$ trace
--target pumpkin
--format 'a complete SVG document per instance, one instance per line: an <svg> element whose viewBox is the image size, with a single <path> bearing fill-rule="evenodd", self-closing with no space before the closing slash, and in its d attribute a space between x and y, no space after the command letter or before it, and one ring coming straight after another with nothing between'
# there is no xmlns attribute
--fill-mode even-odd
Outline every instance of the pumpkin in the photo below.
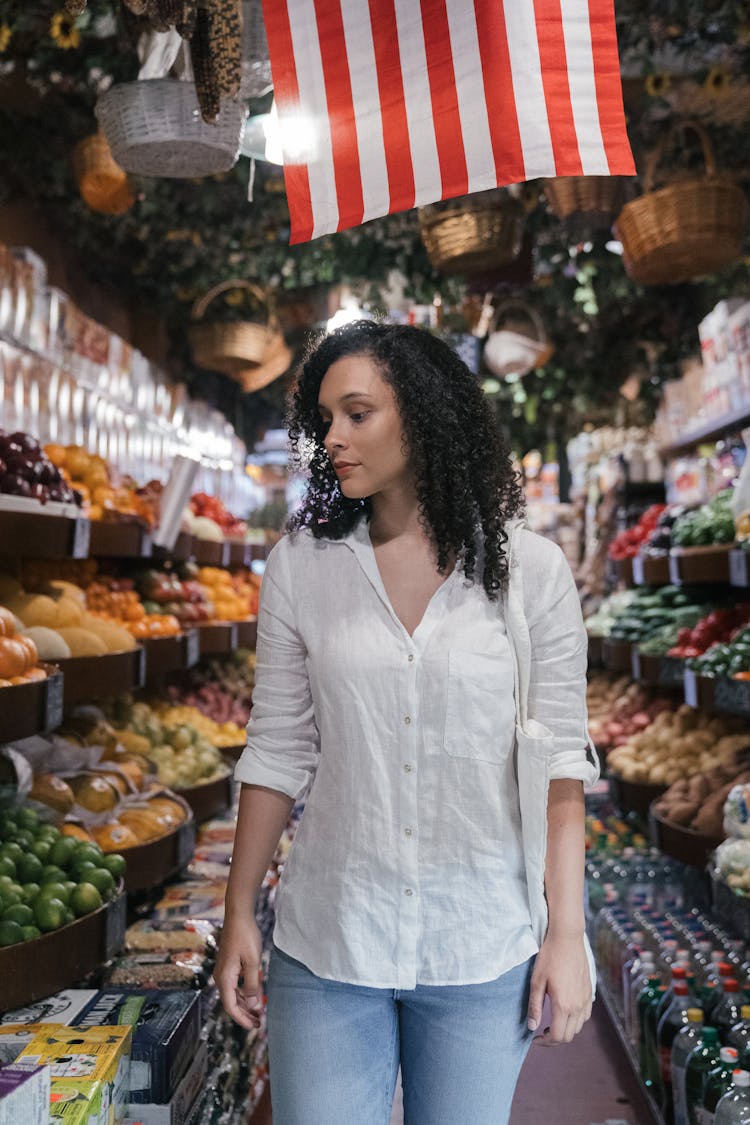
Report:
<svg viewBox="0 0 750 1125"><path fill-rule="evenodd" d="M11 611L4 606L0 605L0 637L13 637L15 634L15 619Z"/></svg>
<svg viewBox="0 0 750 1125"><path fill-rule="evenodd" d="M28 651L19 638L13 637L0 637L0 678L9 679L23 674L29 665Z"/></svg>

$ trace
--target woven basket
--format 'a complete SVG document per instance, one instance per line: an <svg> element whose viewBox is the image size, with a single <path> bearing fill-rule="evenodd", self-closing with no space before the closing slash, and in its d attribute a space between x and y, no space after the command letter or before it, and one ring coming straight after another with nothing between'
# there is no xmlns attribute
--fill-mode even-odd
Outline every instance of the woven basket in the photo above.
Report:
<svg viewBox="0 0 750 1125"><path fill-rule="evenodd" d="M576 213L595 214L614 218L623 204L624 188L622 178L614 176L569 176L544 179L544 194L549 208L557 217L564 219Z"/></svg>
<svg viewBox="0 0 750 1125"><path fill-rule="evenodd" d="M743 191L730 177L718 175L712 143L705 129L696 121L685 121L674 126L650 158L644 178L644 194L624 206L615 223L615 232L622 244L625 268L632 279L645 284L672 284L713 273L740 256L747 219L747 201ZM655 190L659 164L678 133L687 130L695 132L701 141L706 171L701 178L691 174Z"/></svg>
<svg viewBox="0 0 750 1125"><path fill-rule="evenodd" d="M192 312L193 323L188 333L194 361L199 367L222 372L238 380L253 367L260 367L279 340L283 341L275 316L271 312L267 295L262 289L243 279L234 279L220 283L194 304ZM246 288L265 310L267 318L264 324L248 321L224 322L201 322L212 301L222 293L236 288Z"/></svg>
<svg viewBox="0 0 750 1125"><path fill-rule="evenodd" d="M133 205L134 196L129 186L127 174L113 159L107 140L101 132L85 138L76 145L73 154L73 165L81 196L91 209L102 213L113 214L123 214Z"/></svg>
<svg viewBox="0 0 750 1125"><path fill-rule="evenodd" d="M554 352L554 346L549 340L542 320L536 310L522 300L513 299L500 303L495 311L492 331L488 336L484 351L484 363L497 378L521 377L533 369L544 365ZM529 337L524 321L531 324L534 335ZM522 313L520 318L510 316L512 310Z"/></svg>
<svg viewBox="0 0 750 1125"><path fill-rule="evenodd" d="M242 372L237 378L244 392L251 393L260 390L285 373L290 367L292 360L292 353L284 341L283 337L279 335L269 346L263 361L259 366Z"/></svg>
<svg viewBox="0 0 750 1125"><path fill-rule="evenodd" d="M420 208L419 219L421 236L432 265L442 273L471 275L488 271L514 260L520 252L523 235L523 207L505 193L494 191L481 193L461 199Z"/></svg>
<svg viewBox="0 0 750 1125"><path fill-rule="evenodd" d="M230 99L223 101L216 124L206 124L201 117L193 82L164 78L142 80L114 85L99 98L96 107L96 115L117 163L129 173L163 177L195 178L228 171L236 163L245 112L244 103Z"/></svg>
<svg viewBox="0 0 750 1125"><path fill-rule="evenodd" d="M272 86L272 79L267 40L261 0L242 0L242 31L240 96L245 99L260 97L267 93Z"/></svg>

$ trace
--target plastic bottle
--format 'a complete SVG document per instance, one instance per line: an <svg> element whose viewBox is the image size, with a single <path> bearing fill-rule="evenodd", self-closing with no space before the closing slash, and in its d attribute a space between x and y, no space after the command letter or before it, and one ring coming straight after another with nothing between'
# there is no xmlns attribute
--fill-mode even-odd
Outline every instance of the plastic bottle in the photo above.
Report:
<svg viewBox="0 0 750 1125"><path fill-rule="evenodd" d="M674 1125L688 1125L685 1086L685 1065L692 1050L702 1042L703 1014L700 1009L690 1008L688 1012L688 1022L678 1033L673 1042L671 1057L671 1076Z"/></svg>
<svg viewBox="0 0 750 1125"><path fill-rule="evenodd" d="M750 1072L739 1068L733 1074L734 1085L720 1100L716 1108L716 1114L714 1120L714 1125L750 1125Z"/></svg>
<svg viewBox="0 0 750 1125"><path fill-rule="evenodd" d="M735 1047L741 1055L745 1052L750 1044L750 1005L744 1003L740 1009L741 1018L731 1029L726 1038L727 1045Z"/></svg>
<svg viewBox="0 0 750 1125"><path fill-rule="evenodd" d="M625 1014L626 1028L631 1044L637 1049L640 1033L640 1029L638 1013L638 1001L642 991L652 977L660 980L653 958L652 954L644 954L638 974L629 986L630 1000L629 1008L626 1008Z"/></svg>
<svg viewBox="0 0 750 1125"><path fill-rule="evenodd" d="M703 1098L706 1081L709 1072L720 1064L720 1046L716 1029L704 1026L701 1045L695 1047L687 1059L685 1070L685 1085L688 1125L699 1125L703 1106Z"/></svg>
<svg viewBox="0 0 750 1125"><path fill-rule="evenodd" d="M735 979L725 978L723 988L723 996L711 1014L711 1024L717 1028L722 1045L731 1045L729 1038L733 1028L741 1021L741 1002L739 984Z"/></svg>
<svg viewBox="0 0 750 1125"><path fill-rule="evenodd" d="M702 1125L714 1125L716 1107L720 1099L733 1086L733 1072L737 1067L738 1053L736 1049L731 1047L722 1047L720 1051L720 1064L708 1073L704 1089L702 1112L698 1118Z"/></svg>
<svg viewBox="0 0 750 1125"><path fill-rule="evenodd" d="M668 1122L673 1121L673 1098L671 1068L673 1043L678 1034L689 1022L689 1010L695 1010L695 1005L690 1000L687 982L677 980L673 987L673 1000L658 1022L656 1039L659 1062L661 1105L664 1118Z"/></svg>
<svg viewBox="0 0 750 1125"><path fill-rule="evenodd" d="M639 1056L642 1077L645 1085L650 1088L658 1088L659 1082L658 1059L656 1049L657 1008L666 990L665 986L660 983L659 978L655 977L651 980L639 999L639 1022L641 1029L639 1041Z"/></svg>

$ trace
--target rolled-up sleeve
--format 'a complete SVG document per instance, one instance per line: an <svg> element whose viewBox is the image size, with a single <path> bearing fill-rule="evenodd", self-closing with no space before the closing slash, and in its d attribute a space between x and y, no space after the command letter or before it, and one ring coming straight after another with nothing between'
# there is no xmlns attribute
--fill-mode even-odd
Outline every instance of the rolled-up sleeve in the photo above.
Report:
<svg viewBox="0 0 750 1125"><path fill-rule="evenodd" d="M239 782L267 787L299 800L305 793L314 777L319 755L319 739L306 663L306 647L298 631L291 599L292 587L286 541L282 539L269 556L260 591L257 648L256 676L251 717L247 727L247 745L235 768L235 777Z"/></svg>
<svg viewBox="0 0 750 1125"><path fill-rule="evenodd" d="M555 545L547 543L549 553L542 569L530 568L530 573L524 575L524 598L531 643L531 668L529 690L529 715L547 727L553 736L553 749L550 756L550 779L577 779L591 786L599 777L599 762L587 729L586 683L588 644L578 595L571 571L563 553Z"/></svg>

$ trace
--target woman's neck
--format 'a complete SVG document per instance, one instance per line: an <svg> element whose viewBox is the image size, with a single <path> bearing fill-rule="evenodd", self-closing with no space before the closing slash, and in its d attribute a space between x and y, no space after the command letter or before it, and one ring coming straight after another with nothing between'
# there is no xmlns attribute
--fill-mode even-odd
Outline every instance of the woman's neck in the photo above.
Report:
<svg viewBox="0 0 750 1125"><path fill-rule="evenodd" d="M424 529L419 519L419 507L415 490L400 489L396 491L376 494L371 501L370 538L374 545L380 545L398 538L426 538Z"/></svg>

